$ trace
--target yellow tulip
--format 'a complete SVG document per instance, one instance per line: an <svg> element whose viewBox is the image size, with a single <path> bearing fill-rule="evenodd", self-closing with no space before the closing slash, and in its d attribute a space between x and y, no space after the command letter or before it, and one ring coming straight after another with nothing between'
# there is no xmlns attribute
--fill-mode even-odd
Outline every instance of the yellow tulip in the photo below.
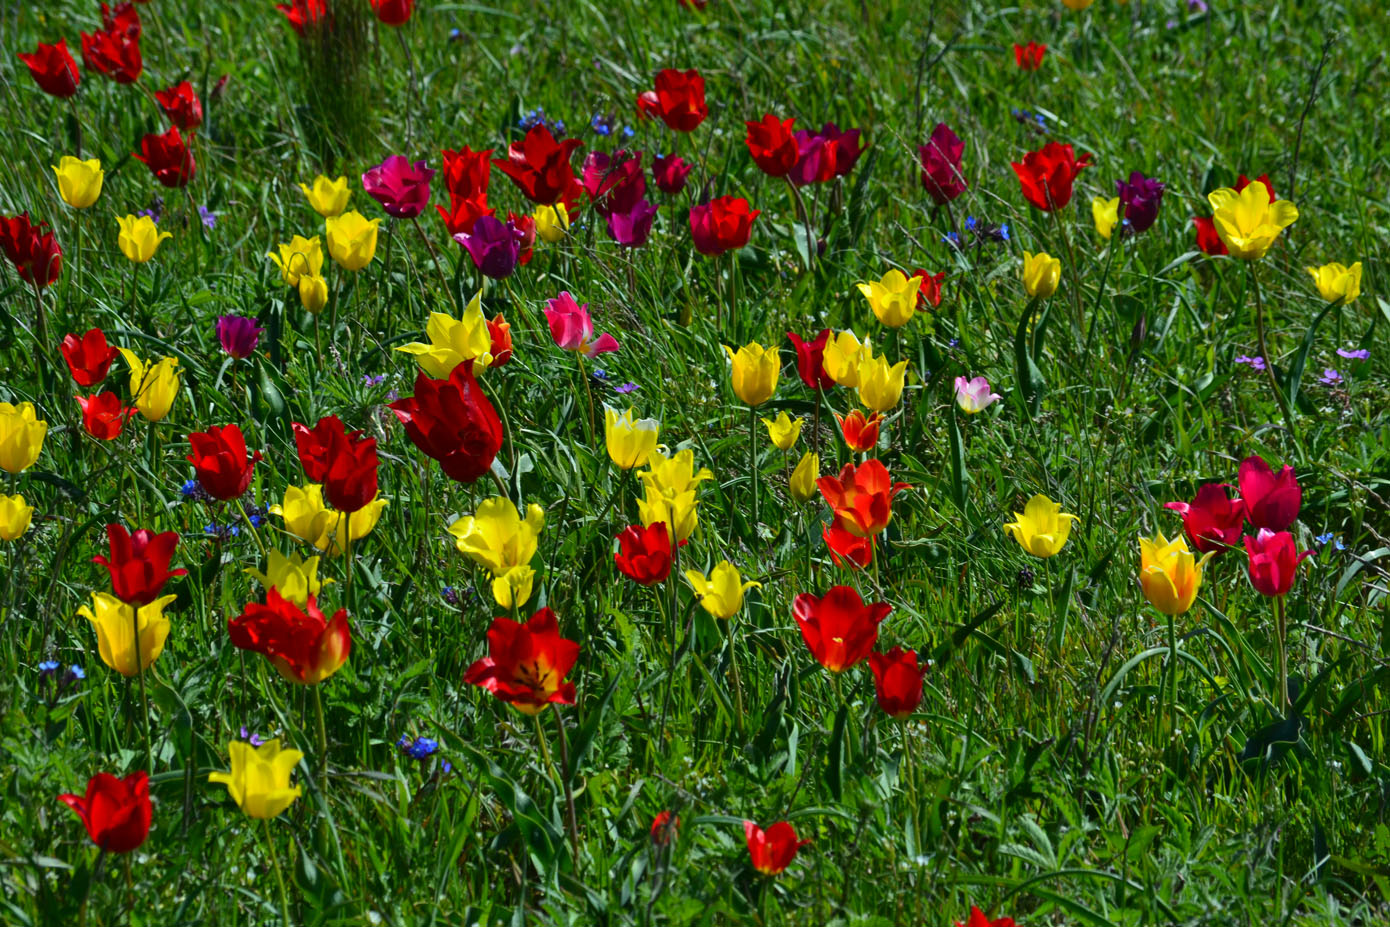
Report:
<svg viewBox="0 0 1390 927"><path fill-rule="evenodd" d="M696 570L685 571L685 576L699 598L701 606L714 618L729 619L741 609L746 590L762 585L752 581L744 582L737 568L725 559L714 566L708 577Z"/></svg>
<svg viewBox="0 0 1390 927"><path fill-rule="evenodd" d="M135 405L148 421L158 422L167 416L180 390L180 379L177 368L178 358L170 356L148 365L127 348L118 348L130 369L129 388Z"/></svg>
<svg viewBox="0 0 1390 927"><path fill-rule="evenodd" d="M331 181L326 175L320 175L315 178L311 187L301 182L299 185L311 207L323 217L330 218L340 215L346 208L350 197L346 175Z"/></svg>
<svg viewBox="0 0 1390 927"><path fill-rule="evenodd" d="M1262 182L1249 183L1239 194L1232 188L1222 188L1208 193L1208 200L1213 210L1212 218L1218 235L1232 256L1248 260L1263 258L1285 228L1297 220L1299 214L1295 205L1286 199L1271 202L1268 188Z"/></svg>
<svg viewBox="0 0 1390 927"><path fill-rule="evenodd" d="M0 493L0 540L13 541L21 537L29 528L33 511L33 507L28 505L22 495L16 494L11 497Z"/></svg>
<svg viewBox="0 0 1390 927"><path fill-rule="evenodd" d="M693 489L670 495L654 492L649 486L642 500L638 501L639 516L644 526L648 527L657 522L665 522L675 542L687 540L693 533L698 524L698 517L696 493Z"/></svg>
<svg viewBox="0 0 1390 927"><path fill-rule="evenodd" d="M329 254L342 269L352 272L361 270L370 264L373 259L377 245L380 219L374 218L369 220L355 210L325 219L325 225Z"/></svg>
<svg viewBox="0 0 1390 927"><path fill-rule="evenodd" d="M1095 197L1091 203L1093 219L1097 233L1105 240L1109 240L1115 227L1119 222L1119 197L1107 199L1103 197Z"/></svg>
<svg viewBox="0 0 1390 927"><path fill-rule="evenodd" d="M862 361L872 359L872 351L870 341L866 336L862 344L850 330L836 333L829 338L823 353L823 365L826 372L838 385L848 388L856 388L859 383L859 372Z"/></svg>
<svg viewBox="0 0 1390 927"><path fill-rule="evenodd" d="M1214 553L1208 553L1197 561L1183 537L1179 535L1169 542L1160 532L1154 539L1140 537L1141 566L1140 571L1141 586L1147 600L1163 614L1172 616L1182 614L1191 608L1200 587L1203 568Z"/></svg>
<svg viewBox="0 0 1390 927"><path fill-rule="evenodd" d="M669 457L659 451L654 451L649 460L649 469L637 475L648 491L671 497L697 488L699 483L713 478L712 472L705 467L695 471L693 450L687 448Z"/></svg>
<svg viewBox="0 0 1390 927"><path fill-rule="evenodd" d="M244 813L255 819L268 819L276 817L288 808L303 792L300 786L290 787L290 775L303 757L302 751L282 748L277 737L256 747L245 741L233 741L229 742L230 772L211 772L207 778L210 783L225 785L230 795Z"/></svg>
<svg viewBox="0 0 1390 927"><path fill-rule="evenodd" d="M288 533L310 544L330 558L345 552L348 541L348 528L350 523L351 539L354 544L369 535L374 529L388 500L377 498L349 516L325 505L320 484L308 484L302 488L292 486L286 489L282 505L271 505L267 511L282 518Z"/></svg>
<svg viewBox="0 0 1390 927"><path fill-rule="evenodd" d="M777 448L783 451L790 450L795 444L799 437L804 422L802 418L791 419L787 412L781 410L775 420L764 418L760 419L767 428L772 442Z"/></svg>
<svg viewBox="0 0 1390 927"><path fill-rule="evenodd" d="M93 607L81 606L77 613L92 622L97 635L100 659L109 667L127 677L137 675L152 664L162 652L170 627L170 621L163 613L164 608L176 599L176 595L166 595L138 608L104 592L93 592Z"/></svg>
<svg viewBox="0 0 1390 927"><path fill-rule="evenodd" d="M819 477L819 460L817 454L807 450L794 470L790 479L789 488L792 495L797 501L803 503L814 497L818 490L816 483Z"/></svg>
<svg viewBox="0 0 1390 927"><path fill-rule="evenodd" d="M857 284L858 288L868 301L873 312L883 325L893 328L901 327L909 323L915 312L917 299L922 280L919 276L908 277L901 270L891 269L885 273L879 281Z"/></svg>
<svg viewBox="0 0 1390 927"><path fill-rule="evenodd" d="M298 287L302 276L321 276L324 258L320 239L317 235L310 239L295 234L289 243L278 244L278 253L272 252L268 255L280 270L284 284L293 287Z"/></svg>
<svg viewBox="0 0 1390 927"><path fill-rule="evenodd" d="M491 586L495 601L501 607L507 609L524 605L531 597L535 573L533 568L528 565L515 567L493 579Z"/></svg>
<svg viewBox="0 0 1390 927"><path fill-rule="evenodd" d="M0 402L0 469L16 475L35 463L42 447L48 426L46 421L37 419L33 404L29 402L23 402L16 406L8 402Z"/></svg>
<svg viewBox="0 0 1390 927"><path fill-rule="evenodd" d="M323 585L335 581L330 578L320 579L316 573L320 558L316 556L305 558L296 552L287 557L278 550L271 549L268 556L269 560L265 573L250 567L244 572L253 577L266 589L275 588L283 597L302 609L306 607L309 596L317 597Z"/></svg>
<svg viewBox="0 0 1390 927"><path fill-rule="evenodd" d="M1061 269L1060 260L1042 252L1035 254L1025 251L1022 274L1025 290L1031 298L1045 298L1051 296L1059 286Z"/></svg>
<svg viewBox="0 0 1390 927"><path fill-rule="evenodd" d="M1048 558L1058 553L1065 545L1071 529L1072 522L1079 520L1078 516L1061 512L1061 506L1042 494L1037 494L1028 500L1023 514L1014 513L1015 521L1004 525L1024 550L1040 558Z"/></svg>
<svg viewBox="0 0 1390 927"><path fill-rule="evenodd" d="M780 356L776 347L765 348L755 341L735 351L728 346L724 348L732 364L732 384L734 392L746 406L755 407L767 401L774 394L781 370Z"/></svg>
<svg viewBox="0 0 1390 927"><path fill-rule="evenodd" d="M84 209L93 205L101 194L104 178L104 172L99 159L81 160L72 156L65 156L60 159L59 165L53 167L58 183L60 196L70 206L77 209Z"/></svg>
<svg viewBox="0 0 1390 927"><path fill-rule="evenodd" d="M459 320L445 313L432 312L425 328L430 344L415 342L400 346L396 350L414 356L420 367L431 377L441 379L449 377L455 367L465 360L475 360L474 373L478 374L486 369L491 360L491 334L481 308L481 290L468 304Z"/></svg>
<svg viewBox="0 0 1390 927"><path fill-rule="evenodd" d="M154 220L149 216L139 216L129 215L118 218L118 247L131 262L144 263L152 259L162 241L172 237L170 232L160 231Z"/></svg>
<svg viewBox="0 0 1390 927"><path fill-rule="evenodd" d="M899 403L905 383L906 360L891 366L883 356L861 363L858 381L858 394L861 404L873 412L883 413L893 408Z"/></svg>
<svg viewBox="0 0 1390 927"><path fill-rule="evenodd" d="M1321 297L1329 303L1349 304L1359 296L1362 276L1362 264L1358 261L1349 267L1335 262L1318 267L1307 267L1306 269L1314 279Z"/></svg>
<svg viewBox="0 0 1390 927"><path fill-rule="evenodd" d="M326 306L329 296L329 292L325 277L319 276L301 275L298 285L298 291L303 308L312 314L318 315Z"/></svg>
<svg viewBox="0 0 1390 927"><path fill-rule="evenodd" d="M474 515L461 517L449 525L448 532L454 537L457 550L498 577L517 567L529 564L538 551L538 537L544 525L544 510L535 503L528 505L524 521L515 505L506 497L492 497L482 502Z"/></svg>
<svg viewBox="0 0 1390 927"><path fill-rule="evenodd" d="M548 243L553 244L561 240L567 232L570 226L570 220L567 209L562 202L554 205L539 205L533 213L537 237Z"/></svg>
<svg viewBox="0 0 1390 927"><path fill-rule="evenodd" d="M629 470L646 464L656 448L661 424L655 419L634 419L635 410L630 408L620 415L613 408L605 406L605 441L608 453L613 463L621 469Z"/></svg>

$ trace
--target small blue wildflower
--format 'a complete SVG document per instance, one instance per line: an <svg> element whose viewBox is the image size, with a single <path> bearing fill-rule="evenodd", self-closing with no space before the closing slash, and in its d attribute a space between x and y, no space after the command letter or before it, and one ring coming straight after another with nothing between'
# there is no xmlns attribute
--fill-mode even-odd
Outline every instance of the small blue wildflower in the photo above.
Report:
<svg viewBox="0 0 1390 927"><path fill-rule="evenodd" d="M950 348L956 348L959 344L959 340L955 338L949 339L948 346Z"/></svg>
<svg viewBox="0 0 1390 927"><path fill-rule="evenodd" d="M631 139L635 134L635 130L630 126L624 126L622 132L625 139Z"/></svg>
<svg viewBox="0 0 1390 927"><path fill-rule="evenodd" d="M965 219L965 227L967 230L974 231L977 226L977 221L972 214Z"/></svg>
<svg viewBox="0 0 1390 927"><path fill-rule="evenodd" d="M221 525L210 523L204 527L204 531L205 535L224 542L239 535L239 527L233 524Z"/></svg>
<svg viewBox="0 0 1390 927"><path fill-rule="evenodd" d="M596 380L605 381L608 379L608 373L602 368L596 367L592 372L591 376Z"/></svg>
<svg viewBox="0 0 1390 927"><path fill-rule="evenodd" d="M960 248L961 244L960 237L957 232L953 231L942 237L943 243L955 248Z"/></svg>
<svg viewBox="0 0 1390 927"><path fill-rule="evenodd" d="M615 392L619 394L627 394L635 391L639 388L635 382L630 381L616 387L615 388Z"/></svg>
<svg viewBox="0 0 1390 927"><path fill-rule="evenodd" d="M264 739L257 734L249 730L246 726L242 725L239 732L240 738L248 742L253 746L259 747L264 743Z"/></svg>
<svg viewBox="0 0 1390 927"><path fill-rule="evenodd" d="M452 586L445 586L441 591L442 596L447 603L451 605L457 605L459 602L459 594L457 589Z"/></svg>
<svg viewBox="0 0 1390 927"><path fill-rule="evenodd" d="M1010 237L1009 226L1003 223L1000 227L999 232L1004 242L1010 242Z"/></svg>
<svg viewBox="0 0 1390 927"><path fill-rule="evenodd" d="M1262 357L1258 356L1251 357L1249 356L1239 356L1235 358L1235 363L1248 365L1257 371L1264 371L1266 368L1266 362Z"/></svg>
<svg viewBox="0 0 1390 927"><path fill-rule="evenodd" d="M50 673L56 671L60 664L55 661L44 661L38 664L38 668L41 673Z"/></svg>
<svg viewBox="0 0 1390 927"><path fill-rule="evenodd" d="M80 680L85 679L85 671L78 665L74 664L69 667L69 672L75 679Z"/></svg>
<svg viewBox="0 0 1390 927"><path fill-rule="evenodd" d="M408 748L411 742L409 735L402 734L396 744L398 748L404 750Z"/></svg>
<svg viewBox="0 0 1390 927"><path fill-rule="evenodd" d="M450 29L449 36L449 41L460 41L463 36L461 29L457 27Z"/></svg>
<svg viewBox="0 0 1390 927"><path fill-rule="evenodd" d="M259 514L249 515L249 522L253 527L258 528L262 526L265 522L265 517Z"/></svg>
<svg viewBox="0 0 1390 927"><path fill-rule="evenodd" d="M1314 538L1315 542L1320 546L1324 546L1335 537L1334 533L1330 532L1319 535Z"/></svg>
<svg viewBox="0 0 1390 927"><path fill-rule="evenodd" d="M436 740L424 737L419 737L407 748L410 756L415 759L420 760L425 759L437 751L439 745Z"/></svg>
<svg viewBox="0 0 1390 927"><path fill-rule="evenodd" d="M1043 114L1039 113L1034 116L1036 122L1039 127L1045 130L1046 128L1046 118Z"/></svg>
<svg viewBox="0 0 1390 927"><path fill-rule="evenodd" d="M607 137L612 133L613 128L606 115L599 113L593 116L591 120L590 127L592 131L601 136Z"/></svg>
<svg viewBox="0 0 1390 927"><path fill-rule="evenodd" d="M157 224L161 217L161 213L153 209L146 209L137 213L137 217L148 217Z"/></svg>
<svg viewBox="0 0 1390 927"><path fill-rule="evenodd" d="M446 760L441 762L441 769L443 773L447 774L451 772L453 768L451 763Z"/></svg>
<svg viewBox="0 0 1390 927"><path fill-rule="evenodd" d="M209 229L215 229L219 215L204 205L200 205L198 209L201 220L204 226Z"/></svg>

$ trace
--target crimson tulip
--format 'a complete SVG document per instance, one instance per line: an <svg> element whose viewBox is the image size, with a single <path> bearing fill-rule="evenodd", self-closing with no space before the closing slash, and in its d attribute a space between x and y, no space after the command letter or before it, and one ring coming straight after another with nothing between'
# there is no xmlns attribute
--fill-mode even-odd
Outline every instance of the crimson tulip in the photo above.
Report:
<svg viewBox="0 0 1390 927"><path fill-rule="evenodd" d="M1014 44L1015 63L1019 69L1027 71L1036 71L1040 68L1048 46L1030 40L1026 45Z"/></svg>
<svg viewBox="0 0 1390 927"><path fill-rule="evenodd" d="M147 529L140 529L131 534L122 524L113 523L106 526L110 552L109 558L100 554L91 561L106 568L109 574L114 595L123 601L137 607L147 605L159 597L164 586L170 579L184 575L188 572L183 569L168 570L180 537L175 531L156 533Z"/></svg>
<svg viewBox="0 0 1390 927"><path fill-rule="evenodd" d="M472 360L467 360L456 366L447 379L433 379L422 370L417 372L414 396L403 398L389 405L404 427L409 438L423 453L439 462L444 473L453 479L462 482L473 482L489 470L502 444L502 425L497 413L472 374Z"/></svg>
<svg viewBox="0 0 1390 927"><path fill-rule="evenodd" d="M466 145L457 151L446 149L441 151L443 162L441 170L445 187L452 197L472 198L487 192L490 179L490 156L494 153L494 149L474 151Z"/></svg>
<svg viewBox="0 0 1390 927"><path fill-rule="evenodd" d="M923 696L923 685L927 667L919 666L916 651L895 647L885 653L873 652L868 657L870 668L874 677L877 703L885 713L898 720L908 717L917 709Z"/></svg>
<svg viewBox="0 0 1390 927"><path fill-rule="evenodd" d="M412 14L415 0L371 0L371 4L379 21L384 25L393 26L399 26L405 24Z"/></svg>
<svg viewBox="0 0 1390 927"><path fill-rule="evenodd" d="M1200 486L1193 502L1187 503L1178 501L1165 503L1165 508L1179 513L1183 519L1184 531L1193 548L1200 553L1223 553L1233 547L1241 537L1245 518L1245 505L1241 498L1228 499L1225 484L1209 483Z"/></svg>
<svg viewBox="0 0 1390 927"><path fill-rule="evenodd" d="M81 81L80 75L75 62L67 48L65 39L61 38L54 44L38 43L34 53L18 53L18 58L26 65L33 79L43 92L59 98L70 98L76 93Z"/></svg>
<svg viewBox="0 0 1390 927"><path fill-rule="evenodd" d="M636 101L639 115L659 117L671 130L690 133L701 124L708 115L709 111L705 98L705 86L703 78L697 70L664 69L656 75L654 90L641 93Z"/></svg>
<svg viewBox="0 0 1390 927"><path fill-rule="evenodd" d="M794 118L782 120L771 114L765 114L759 122L747 121L746 145L756 165L766 174L773 177L786 177L798 163L799 151L796 137L792 129Z"/></svg>
<svg viewBox="0 0 1390 927"><path fill-rule="evenodd" d="M147 771L140 770L122 779L106 773L99 773L90 778L84 795L62 794L57 797L80 817L93 843L104 851L119 853L131 852L141 846L148 836L152 816Z"/></svg>
<svg viewBox="0 0 1390 927"><path fill-rule="evenodd" d="M580 648L578 643L560 636L556 616L550 608L541 608L524 625L506 617L495 618L488 632L489 655L473 663L465 673L464 682L479 686L526 714L536 715L549 704L575 704L575 685L564 678L577 660Z"/></svg>
<svg viewBox="0 0 1390 927"><path fill-rule="evenodd" d="M158 181L165 187L176 188L184 187L196 174L196 164L192 151L185 142L177 126L171 126L163 135L145 134L141 142L141 153L132 156L145 163Z"/></svg>
<svg viewBox="0 0 1390 927"><path fill-rule="evenodd" d="M1252 585L1260 594L1269 597L1284 596L1291 590L1299 564L1306 558L1312 555L1313 551L1298 552L1292 535L1286 531L1274 532L1261 527L1255 536L1245 536L1244 542L1248 557L1247 571Z"/></svg>
<svg viewBox="0 0 1390 927"><path fill-rule="evenodd" d="M622 573L642 585L649 586L662 582L670 576L674 550L667 524L663 522L654 522L651 526L629 525L616 537L620 550L613 555L615 564Z"/></svg>
<svg viewBox="0 0 1390 927"><path fill-rule="evenodd" d="M1022 162L1012 162L1012 166L1021 184L1023 194L1030 204L1043 211L1053 211L1065 208L1071 200L1075 179L1084 168L1090 166L1091 155L1087 153L1077 160L1071 145L1051 141L1039 150L1026 153Z"/></svg>
<svg viewBox="0 0 1390 927"><path fill-rule="evenodd" d="M92 387L104 380L114 359L119 355L119 351L108 343L103 331L98 328L91 328L80 338L74 334L66 334L59 348L77 385L84 388Z"/></svg>
<svg viewBox="0 0 1390 927"><path fill-rule="evenodd" d="M378 491L378 455L377 440L360 431L348 433L338 416L329 416L321 419L312 430L300 423L292 423L298 454L309 482L323 484L326 497L334 509L349 513L359 511L375 499Z"/></svg>
<svg viewBox="0 0 1390 927"><path fill-rule="evenodd" d="M13 264L20 278L39 289L43 289L57 280L61 272L63 250L45 221L32 225L26 212L14 217L0 217L0 249Z"/></svg>
<svg viewBox="0 0 1390 927"><path fill-rule="evenodd" d="M893 609L888 603L865 603L853 586L835 585L822 598L806 592L798 595L793 602L793 612L806 644L817 661L833 673L841 673L864 660L876 645L879 625Z"/></svg>
<svg viewBox="0 0 1390 927"><path fill-rule="evenodd" d="M75 398L82 410L84 430L95 439L106 441L113 440L120 435L126 422L137 413L136 407L126 407L115 393L105 391L89 397L79 395Z"/></svg>
<svg viewBox="0 0 1390 927"><path fill-rule="evenodd" d="M131 37L123 30L118 28L99 31L91 34L81 31L81 48L84 65L88 70L100 73L120 84L130 84L135 82L142 72L143 66L138 38Z"/></svg>
<svg viewBox="0 0 1390 927"><path fill-rule="evenodd" d="M872 537L859 537L846 530L837 523L833 522L823 526L822 534L835 566L865 569L872 563L874 545Z"/></svg>
<svg viewBox="0 0 1390 927"><path fill-rule="evenodd" d="M528 199L540 205L552 205L563 201L571 214L581 189L575 177L570 161L573 152L582 146L582 142L573 138L558 142L544 124L538 124L530 129L522 140L510 143L507 158L494 159L492 163L511 179Z"/></svg>
<svg viewBox="0 0 1390 927"><path fill-rule="evenodd" d="M785 821L776 822L764 830L750 820L745 820L744 824L746 845L753 868L764 875L776 875L785 871L795 858L799 849L811 841L799 841L792 825Z"/></svg>
<svg viewBox="0 0 1390 927"><path fill-rule="evenodd" d="M1259 455L1253 455L1242 461L1239 468L1238 481L1246 516L1254 527L1276 532L1284 531L1297 519L1301 506L1302 492L1292 467L1285 465L1277 475Z"/></svg>
<svg viewBox="0 0 1390 927"><path fill-rule="evenodd" d="M674 154L657 156L653 159L652 170L652 175L657 187L665 194L678 194L684 189L692 166L678 155Z"/></svg>
<svg viewBox="0 0 1390 927"><path fill-rule="evenodd" d="M192 451L186 458L194 467L197 479L202 489L215 499L226 501L239 498L249 487L255 464L263 458L259 450L248 458L248 451L242 431L235 423L220 427L211 427L205 432L191 433L188 437Z"/></svg>
<svg viewBox="0 0 1390 927"><path fill-rule="evenodd" d="M266 604L249 602L237 618L229 620L227 627L232 644L239 649L257 652L267 657L279 674L289 682L301 685L314 685L330 677L344 665L350 655L352 642L346 609L340 609L328 620L318 607L315 596L308 595L306 608L302 610L272 586L268 591Z"/></svg>
<svg viewBox="0 0 1390 927"><path fill-rule="evenodd" d="M184 132L191 132L200 126L203 120L202 104L189 81L185 80L178 84L154 94L157 102L175 127Z"/></svg>
<svg viewBox="0 0 1390 927"><path fill-rule="evenodd" d="M447 210L437 203L435 207L444 223L451 238L463 234L471 234L478 219L484 216L494 216L494 210L488 206L486 191L466 197L450 193L450 205Z"/></svg>
<svg viewBox="0 0 1390 927"><path fill-rule="evenodd" d="M705 203L692 206L688 215L695 247L699 253L709 256L718 256L728 251L744 248L749 242L753 222L760 214L761 210L751 210L748 200L731 196L722 196Z"/></svg>
<svg viewBox="0 0 1390 927"><path fill-rule="evenodd" d="M798 374L803 383L812 390L827 390L836 385L834 380L826 371L824 365L824 351L832 331L828 328L822 330L809 342L792 332L787 333L796 350Z"/></svg>

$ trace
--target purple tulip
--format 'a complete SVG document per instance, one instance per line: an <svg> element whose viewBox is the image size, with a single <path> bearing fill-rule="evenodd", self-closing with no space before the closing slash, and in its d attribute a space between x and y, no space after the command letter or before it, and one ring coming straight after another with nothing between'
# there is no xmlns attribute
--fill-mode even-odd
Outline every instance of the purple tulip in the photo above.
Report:
<svg viewBox="0 0 1390 927"><path fill-rule="evenodd" d="M388 215L399 218L412 219L418 217L428 204L431 196L430 182L436 171L426 167L424 161L417 161L412 165L404 155L393 155L388 157L378 166L369 170L362 175L363 186L368 195L379 202Z"/></svg>
<svg viewBox="0 0 1390 927"><path fill-rule="evenodd" d="M219 317L216 323L216 332L223 350L233 358L242 359L249 357L254 352L265 329L260 326L257 319L231 315L224 315Z"/></svg>
<svg viewBox="0 0 1390 927"><path fill-rule="evenodd" d="M461 233L454 236L455 240L467 250L475 265L484 275L494 279L503 279L513 274L518 262L523 233L514 226L510 220L504 223L494 216L481 216L476 220L471 233Z"/></svg>
<svg viewBox="0 0 1390 927"><path fill-rule="evenodd" d="M619 244L625 247L635 248L645 246L651 231L653 220L659 208L645 199L639 199L627 212L611 212L607 218L607 226L610 236Z"/></svg>
<svg viewBox="0 0 1390 927"><path fill-rule="evenodd" d="M790 181L798 186L827 181L835 177L835 147L819 134L813 134L805 130L798 130L795 135L799 151L798 160L787 176Z"/></svg>
<svg viewBox="0 0 1390 927"><path fill-rule="evenodd" d="M653 158L652 174L657 186L663 193L672 194L678 194L684 189L692 166L686 162L678 155L673 153L669 155L660 155Z"/></svg>
<svg viewBox="0 0 1390 927"><path fill-rule="evenodd" d="M1123 209L1123 217L1135 233L1146 231L1155 223L1165 188L1163 183L1151 178L1146 178L1140 171L1133 171L1128 182L1116 181L1117 194Z"/></svg>

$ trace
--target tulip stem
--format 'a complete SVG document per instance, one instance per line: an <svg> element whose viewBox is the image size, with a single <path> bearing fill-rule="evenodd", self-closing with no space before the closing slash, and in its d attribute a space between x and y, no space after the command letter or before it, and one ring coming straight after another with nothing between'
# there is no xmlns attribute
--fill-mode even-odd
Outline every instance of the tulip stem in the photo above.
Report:
<svg viewBox="0 0 1390 927"><path fill-rule="evenodd" d="M737 620L737 615L730 617L728 624L730 659L735 695L735 702L737 714L737 720L736 724L741 734L744 714L741 680L736 650L737 638L735 632Z"/></svg>
<svg viewBox="0 0 1390 927"><path fill-rule="evenodd" d="M562 782L565 799L569 832L575 870L579 870L580 858L578 836L577 820L571 782L573 771L570 766L567 741L562 715L557 704L551 704L556 719L559 742L560 756L564 774Z"/></svg>
<svg viewBox="0 0 1390 927"><path fill-rule="evenodd" d="M1265 370L1277 403L1300 460L1307 460L1295 427L1292 410L1275 374L1273 360L1268 351L1266 340L1261 289L1253 266L1247 265L1249 269L1249 280L1253 290L1256 309L1256 330L1260 357L1264 360Z"/></svg>
<svg viewBox="0 0 1390 927"><path fill-rule="evenodd" d="M757 414L755 408L749 407L749 464L748 468L749 478L752 484L752 507L754 538L756 544L759 520L759 507L758 476L756 465Z"/></svg>
<svg viewBox="0 0 1390 927"><path fill-rule="evenodd" d="M326 729L325 716L321 694L321 682L313 686L314 703L317 725L317 737L319 753L319 768L320 788L325 805L327 801L328 773L328 747Z"/></svg>
<svg viewBox="0 0 1390 927"><path fill-rule="evenodd" d="M1279 696L1278 707L1281 714L1289 711L1291 707L1289 695L1287 663L1287 627L1285 605L1285 596L1281 595L1275 598L1276 612L1276 624L1278 656L1278 674Z"/></svg>
<svg viewBox="0 0 1390 927"><path fill-rule="evenodd" d="M135 666L141 700L147 762L147 768L152 774L153 770L153 749L150 725L147 693L144 675L143 657L141 651L141 642L139 618L140 606L136 603L132 608L132 625L135 655L136 659Z"/></svg>
<svg viewBox="0 0 1390 927"><path fill-rule="evenodd" d="M263 563L267 557L267 551L254 525L249 518L239 496L236 502L238 511L244 520L261 556Z"/></svg>
<svg viewBox="0 0 1390 927"><path fill-rule="evenodd" d="M265 818L264 822L268 849L276 879L280 904L282 920L287 927L291 924L289 913L285 884L279 860L275 849L270 818Z"/></svg>
<svg viewBox="0 0 1390 927"><path fill-rule="evenodd" d="M102 873L107 853L106 848L101 848L85 889L79 912L78 927L86 927L88 905L93 888Z"/></svg>
<svg viewBox="0 0 1390 927"><path fill-rule="evenodd" d="M1066 226L1066 222L1060 210L1053 212L1068 258L1069 272L1068 288L1072 294L1076 317L1078 335L1084 330L1084 313L1081 301L1081 296L1075 255Z"/></svg>
<svg viewBox="0 0 1390 927"><path fill-rule="evenodd" d="M586 398L587 420L587 437L591 446L593 445L595 428L593 398L588 376L585 367L583 353L577 353L579 373L584 386L584 390Z"/></svg>
<svg viewBox="0 0 1390 927"><path fill-rule="evenodd" d="M1169 652L1167 671L1168 675L1168 684L1165 688L1168 699L1168 712L1170 723L1169 732L1170 738L1177 728L1176 710L1177 688L1177 646L1174 615L1168 614L1167 621Z"/></svg>

